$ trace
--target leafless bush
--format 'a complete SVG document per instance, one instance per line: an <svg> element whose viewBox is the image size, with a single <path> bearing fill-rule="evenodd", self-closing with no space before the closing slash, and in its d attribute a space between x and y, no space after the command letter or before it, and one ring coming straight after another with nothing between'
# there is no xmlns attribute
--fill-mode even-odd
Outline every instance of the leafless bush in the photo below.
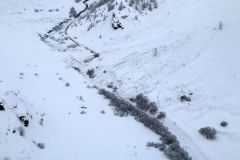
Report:
<svg viewBox="0 0 240 160"><path fill-rule="evenodd" d="M183 95L180 97L181 102L185 102L184 101L190 102L191 100L191 98L189 96Z"/></svg>
<svg viewBox="0 0 240 160"><path fill-rule="evenodd" d="M221 21L220 20L218 27L219 30L222 30L223 29L223 25Z"/></svg>
<svg viewBox="0 0 240 160"><path fill-rule="evenodd" d="M115 7L115 4L113 3L108 3L107 8L108 8L108 12L112 11Z"/></svg>
<svg viewBox="0 0 240 160"><path fill-rule="evenodd" d="M164 124L156 118L151 116L139 107L136 107L132 104L131 103L104 89L100 89L98 93L102 95L106 98L110 100L110 105L114 106L114 109L116 113L121 116L125 116L130 115L134 117L137 121L142 123L143 125L159 135L162 142L162 146L161 149L170 160L190 160L192 159L184 149L180 146L179 141L178 141L176 136L171 133L166 126L162 125ZM146 102L146 98L144 97L143 99L143 95L138 95L135 100L140 98L142 102L141 104L147 104Z"/></svg>
<svg viewBox="0 0 240 160"><path fill-rule="evenodd" d="M166 113L164 112L159 112L157 116L158 119L164 119L166 117Z"/></svg>
<svg viewBox="0 0 240 160"><path fill-rule="evenodd" d="M147 145L147 147L151 147L161 150L159 151L163 151L165 148L167 146L162 144L162 143L148 142Z"/></svg>
<svg viewBox="0 0 240 160"><path fill-rule="evenodd" d="M69 17L75 17L73 18L77 17L77 13L74 7L72 7L70 8Z"/></svg>
<svg viewBox="0 0 240 160"><path fill-rule="evenodd" d="M205 137L205 138L210 139L215 139L216 138L217 130L216 132L215 128L207 127L203 127L205 128L201 128L199 129L199 133Z"/></svg>
<svg viewBox="0 0 240 160"><path fill-rule="evenodd" d="M45 147L44 143L37 143L37 147L41 149L44 149Z"/></svg>
<svg viewBox="0 0 240 160"><path fill-rule="evenodd" d="M219 124L223 127L226 127L228 124L228 122L224 121L223 121Z"/></svg>
<svg viewBox="0 0 240 160"><path fill-rule="evenodd" d="M22 124L26 127L28 127L29 123L29 121L27 117L25 116L21 116L19 117L18 117Z"/></svg>
<svg viewBox="0 0 240 160"><path fill-rule="evenodd" d="M132 99L135 103L136 101L136 106L142 110L147 112L147 111L152 114L156 114L156 113L158 110L157 106L155 102L150 102L148 98L142 94L139 94L135 97L137 98Z"/></svg>
<svg viewBox="0 0 240 160"><path fill-rule="evenodd" d="M25 136L25 131L23 127L18 127L18 129L20 136L24 136L23 137Z"/></svg>
<svg viewBox="0 0 240 160"><path fill-rule="evenodd" d="M71 86L70 85L70 83L68 82L64 85L67 87Z"/></svg>
<svg viewBox="0 0 240 160"><path fill-rule="evenodd" d="M95 73L94 69L89 69L86 73L89 77L90 78L94 78L95 77Z"/></svg>

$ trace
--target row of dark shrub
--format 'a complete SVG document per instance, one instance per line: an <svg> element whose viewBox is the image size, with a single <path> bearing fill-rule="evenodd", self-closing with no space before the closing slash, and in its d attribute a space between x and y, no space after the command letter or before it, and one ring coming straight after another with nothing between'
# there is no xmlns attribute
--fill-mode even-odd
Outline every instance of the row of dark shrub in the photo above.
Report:
<svg viewBox="0 0 240 160"><path fill-rule="evenodd" d="M100 89L99 94L103 95L105 98L110 100L110 105L114 106L114 111L116 115L123 116L131 115L132 116L139 122L140 122L146 127L150 129L157 134L160 135L161 144L159 149L164 152L168 159L173 160L190 160L192 159L184 148L181 147L179 141L178 141L176 136L172 134L166 126L164 126L162 122L157 118L152 115L151 114L155 114L157 112L157 108L152 110L152 106L154 106L153 108L157 107L156 104L150 103L146 96L140 95L135 98L131 99L132 101L136 103L137 108L130 102L125 100L110 92L104 89ZM147 112L151 113L149 114Z"/></svg>
<svg viewBox="0 0 240 160"><path fill-rule="evenodd" d="M135 97L137 98L132 98L130 99L131 101L136 103L136 107L146 112L150 112L149 113L154 115L156 114L158 110L157 106L155 102L150 102L148 98L142 94L140 94Z"/></svg>

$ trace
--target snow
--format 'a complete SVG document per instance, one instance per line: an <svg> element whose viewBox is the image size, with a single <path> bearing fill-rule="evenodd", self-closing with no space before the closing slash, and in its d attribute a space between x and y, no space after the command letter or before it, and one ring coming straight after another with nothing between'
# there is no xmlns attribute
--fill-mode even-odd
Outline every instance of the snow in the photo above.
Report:
<svg viewBox="0 0 240 160"><path fill-rule="evenodd" d="M239 159L240 155L237 151L239 147L239 99L240 95L239 74L239 33L239 14L240 3L233 0L230 1L202 0L181 1L171 0L160 4L158 9L145 15L138 15L139 21L133 21L127 22L123 20L125 29L114 31L110 25L111 17L102 23L98 23L92 30L86 32L87 21L82 20L83 24L73 28L68 32L72 35L78 35L79 42L99 52L101 56L100 59L88 64L74 64L85 69L99 67L96 70L96 77L93 81L94 84L104 86L112 82L115 86L119 88L118 93L126 97L143 92L160 104L160 109L166 111L169 122L167 124L180 139L183 144L189 149L193 159ZM198 129L206 126L211 126L216 128L218 132L216 141L208 141L199 135ZM193 92L191 103L180 103L179 96ZM226 128L221 127L219 123L224 120L229 121L229 126ZM74 55L76 59L82 59L78 55ZM222 24L222 29L218 29L221 22ZM99 34L103 37L101 39L97 38ZM104 70L108 71L103 74Z"/></svg>
<svg viewBox="0 0 240 160"><path fill-rule="evenodd" d="M90 20L83 18L73 24L68 31L69 36L75 37L80 46L61 52L47 45L41 41L38 35L45 33L55 25L68 17L69 9L73 6L78 12L84 8L82 2L77 4L73 1L64 0L60 1L54 0L26 0L22 1L11 0L0 3L0 60L0 100L4 100L5 111L0 111L0 159L44 159L88 159L92 160L99 159L124 159L128 160L139 159L145 160L166 159L162 152L146 147L146 143L150 141L159 142L159 137L130 117L121 118L114 115L112 110L107 101L97 94L97 90L88 86L94 85L105 88L107 84L111 83L118 88L117 95L127 98L143 92L153 101L157 102L159 110L167 112L167 119L163 122L178 138L181 144L194 159L203 160L238 160L240 156L238 149L240 145L240 102L240 81L239 53L240 3L236 0L221 1L213 0L179 0L158 1L158 8L151 12L145 11L140 13L132 7L125 8L120 13L116 6L114 12L125 29L113 30L111 26L112 12L107 12L106 4L98 8L96 14L105 14L107 18L103 21L101 16ZM217 131L217 138L211 141L204 138L198 132L199 128L207 126L215 127ZM29 127L23 127L17 117L28 113L32 116ZM101 55L86 64L82 62L92 56L85 46L95 51ZM85 74L87 70L94 68L96 75L94 79L89 79ZM182 102L178 99L183 95L190 95L192 102ZM19 135L17 129L22 126L26 133L24 137ZM45 144L45 149L40 149L32 141ZM72 66L79 67L83 75L73 70ZM228 121L228 126L224 128L219 125L223 121ZM89 24L99 21L94 27L87 31ZM50 8L55 11L58 7L59 11L48 12ZM36 13L33 9L43 10ZM42 126L40 122L41 118L44 118ZM218 27L222 22L222 30ZM68 40L67 45L73 43ZM18 133L11 133L14 129ZM120 17L127 15L125 19ZM83 110L87 114L81 114ZM100 113L103 109L105 114Z"/></svg>
<svg viewBox="0 0 240 160"><path fill-rule="evenodd" d="M159 137L130 117L124 118L116 117L111 109L108 105L108 101L99 96L96 90L87 87L89 84L85 78L67 66L65 62L69 57L69 53L60 53L41 42L38 33L44 32L62 19L66 17L70 8L68 1L58 2L60 1L37 1L27 0L22 2L11 0L0 4L1 15L0 24L1 22L0 39L1 45L0 49L1 67L0 85L1 91L0 98L4 101L5 111L0 111L0 159L17 159L21 160L30 159L91 159L160 159L166 159L161 152L146 147L147 141L158 141ZM28 127L24 127L18 119L18 117L27 113L32 116ZM60 7L65 7L57 13L49 13L47 9ZM19 136L18 127L24 128L25 136ZM45 149L40 149L33 142L40 143L44 143ZM35 7L45 9L41 12L34 12ZM106 114L100 114L101 110L105 110ZM43 119L43 125L39 124L42 117ZM87 114L79 114L84 110ZM67 82L71 85L65 86ZM16 132L12 133L14 129Z"/></svg>

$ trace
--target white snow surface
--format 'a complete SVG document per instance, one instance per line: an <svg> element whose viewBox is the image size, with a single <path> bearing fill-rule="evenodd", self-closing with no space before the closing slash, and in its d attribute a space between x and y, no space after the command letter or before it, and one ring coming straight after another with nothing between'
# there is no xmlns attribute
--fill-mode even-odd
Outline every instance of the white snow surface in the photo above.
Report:
<svg viewBox="0 0 240 160"><path fill-rule="evenodd" d="M58 1L36 0L9 0L0 3L0 99L4 100L5 111L0 112L0 160L13 159L47 159L63 159L106 160L119 159L133 160L140 159L145 160L166 159L162 152L145 147L148 141L159 141L159 137L130 117L119 118L114 115L106 100L97 94L96 90L87 86L94 85L104 87L111 82L118 88L117 92L120 96L128 98L142 92L158 104L159 110L167 112L167 118L164 123L175 134L194 160L240 160L240 134L240 58L239 54L240 48L240 2L236 0L169 0L159 1L158 8L150 12L139 13L132 8L126 8L120 12L116 9L111 12L106 12L106 5L96 11L107 15L107 19L96 24L91 30L86 31L92 21L81 19L69 29L68 34L72 37L76 37L77 42L99 53L101 57L94 59L88 63L82 63L83 60L91 56L88 50L81 46L64 52L59 52L40 41L38 34L46 32L52 27L68 16L69 9L73 6L78 10L83 9L83 4L67 0ZM215 140L207 140L198 133L199 128L207 126L215 127L217 131L217 136ZM112 30L111 21L112 12L115 12L125 29ZM27 113L33 115L28 128L22 126L17 117ZM89 69L95 68L96 77L91 79L73 70L72 66L79 67L84 74ZM24 138L17 133L12 134L13 129L24 128L26 132ZM182 102L178 99L183 95L188 95L192 93L190 102ZM46 144L44 149L39 149L32 141ZM228 121L228 127L219 126L222 121ZM59 8L58 12L49 12L49 9L55 9ZM43 126L38 123L43 116ZM34 12L34 9L44 9L40 12ZM105 110L106 114L100 114L101 110ZM121 19L125 15L129 17L125 19ZM87 114L80 114L83 110ZM222 28L218 29L221 22ZM71 84L67 88L66 83ZM138 19L134 19L137 14Z"/></svg>
<svg viewBox="0 0 240 160"><path fill-rule="evenodd" d="M108 101L99 96L96 90L86 87L90 84L81 75L67 66L64 61L67 59L70 53L60 53L46 45L38 38L38 33L46 32L51 27L67 16L70 7L69 1L50 1L44 0L40 1L26 0L24 1L13 0L0 3L0 41L1 45L0 50L1 68L0 73L1 87L0 99L4 101L5 111L0 111L0 159L23 160L29 159L38 160L67 160L65 159L76 160L83 159L87 160L126 159L126 160L139 159L143 160L148 159L153 160L160 159L166 159L161 152L146 147L147 141L158 141L159 137L130 117L122 118L115 116L108 105ZM32 118L28 127L23 127L17 117L24 115L30 114ZM18 132L19 127L25 128L25 136L20 136ZM33 141L37 143L44 143L45 149L39 149ZM52 9L59 8L60 12L47 12ZM33 11L35 8L44 10L37 13ZM38 124L43 116L43 125ZM101 110L105 110L106 114L100 114ZM67 82L71 85L68 87L64 86ZM87 114L80 114L83 110ZM14 129L17 133L12 133Z"/></svg>

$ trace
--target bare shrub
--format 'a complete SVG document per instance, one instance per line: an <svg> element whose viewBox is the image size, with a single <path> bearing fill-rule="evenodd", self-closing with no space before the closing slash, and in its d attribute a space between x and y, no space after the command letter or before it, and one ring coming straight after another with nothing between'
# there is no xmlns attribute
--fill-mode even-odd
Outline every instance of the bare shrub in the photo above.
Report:
<svg viewBox="0 0 240 160"><path fill-rule="evenodd" d="M68 82L64 85L67 87L71 86L70 85L70 83Z"/></svg>
<svg viewBox="0 0 240 160"><path fill-rule="evenodd" d="M219 30L222 30L223 29L223 25L221 21L220 20L218 27Z"/></svg>
<svg viewBox="0 0 240 160"><path fill-rule="evenodd" d="M115 7L115 4L111 3L108 3L107 8L108 8L108 12L112 11Z"/></svg>
<svg viewBox="0 0 240 160"><path fill-rule="evenodd" d="M84 111L81 111L80 114L86 114L88 112Z"/></svg>
<svg viewBox="0 0 240 160"><path fill-rule="evenodd" d="M147 105L149 105L149 113L153 114L157 114L156 113L158 110L157 106L155 102L151 102Z"/></svg>
<svg viewBox="0 0 240 160"><path fill-rule="evenodd" d="M207 127L203 127L205 128L200 128L199 131L199 133L203 136L208 139L215 139L216 137L217 132L215 128Z"/></svg>
<svg viewBox="0 0 240 160"><path fill-rule="evenodd" d="M20 136L24 136L23 137L25 136L25 131L23 127L18 127L18 129Z"/></svg>
<svg viewBox="0 0 240 160"><path fill-rule="evenodd" d="M120 11L122 11L124 8L124 6L122 2L120 2L118 9Z"/></svg>
<svg viewBox="0 0 240 160"><path fill-rule="evenodd" d="M152 142L148 142L147 145L147 147L151 147L161 150L159 151L163 151L165 149L166 145L164 145L161 143Z"/></svg>
<svg viewBox="0 0 240 160"><path fill-rule="evenodd" d="M44 143L37 143L37 147L41 149L44 149L45 147Z"/></svg>
<svg viewBox="0 0 240 160"><path fill-rule="evenodd" d="M166 113L164 112L159 112L157 116L158 119L165 119L166 117Z"/></svg>
<svg viewBox="0 0 240 160"><path fill-rule="evenodd" d="M136 102L136 106L142 110L147 111L145 112L150 111L148 112L152 114L156 114L156 113L158 110L157 106L155 102L149 102L149 99L145 96L142 94L138 94L135 99L131 99Z"/></svg>
<svg viewBox="0 0 240 160"><path fill-rule="evenodd" d="M27 117L25 116L21 116L19 117L18 117L22 124L26 127L28 127L29 123L29 121Z"/></svg>
<svg viewBox="0 0 240 160"><path fill-rule="evenodd" d="M110 100L110 105L115 107L114 108L114 112L121 116L125 116L130 115L134 117L136 121L140 122L147 128L148 128L160 136L160 140L162 141L162 145L159 149L163 151L167 157L171 160L190 160L192 159L188 154L186 150L180 146L179 141L178 141L176 136L171 133L167 127L163 125L163 123L156 118L151 116L143 110L139 108L143 108L141 107L135 107L134 105L120 97L104 89L99 89L99 94L103 95L105 98ZM133 101L137 101L140 99L144 101L140 104L147 104L146 102L146 98L141 94L136 97ZM156 144L148 144L154 146L159 146Z"/></svg>
<svg viewBox="0 0 240 160"><path fill-rule="evenodd" d="M223 127L226 127L228 124L228 122L224 121L223 121L219 124Z"/></svg>
<svg viewBox="0 0 240 160"><path fill-rule="evenodd" d="M189 160L193 159L189 157L188 153L183 151L183 150L180 146L178 142L175 142L167 146L166 147L163 151L167 157L168 159L173 160Z"/></svg>
<svg viewBox="0 0 240 160"><path fill-rule="evenodd" d="M45 148L45 144L43 143L38 143L40 142L31 141L40 149L44 149Z"/></svg>
<svg viewBox="0 0 240 160"><path fill-rule="evenodd" d="M69 17L75 17L73 18L77 17L77 13L74 7L72 7L70 8Z"/></svg>
<svg viewBox="0 0 240 160"><path fill-rule="evenodd" d="M181 102L186 102L184 101L190 102L191 100L191 98L189 96L183 95L180 97Z"/></svg>
<svg viewBox="0 0 240 160"><path fill-rule="evenodd" d="M94 78L95 77L95 73L94 69L89 69L86 73L89 77L90 78Z"/></svg>

